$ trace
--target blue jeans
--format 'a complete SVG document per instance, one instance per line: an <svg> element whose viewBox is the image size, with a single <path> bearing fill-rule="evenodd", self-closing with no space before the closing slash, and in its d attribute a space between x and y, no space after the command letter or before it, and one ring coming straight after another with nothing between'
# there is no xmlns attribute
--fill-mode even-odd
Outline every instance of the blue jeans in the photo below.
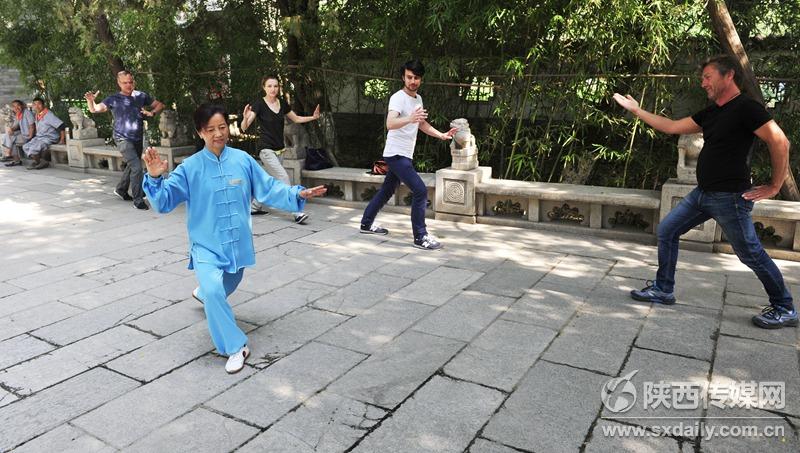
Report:
<svg viewBox="0 0 800 453"><path fill-rule="evenodd" d="M656 278L656 284L661 291L672 293L674 288L680 236L700 224L712 218L717 221L740 261L752 269L763 285L772 306L793 309L792 297L783 279L780 271L765 251L755 231L751 215L754 203L743 198L742 193L716 192L705 192L698 187L691 191L667 216L659 225L657 232L659 265Z"/></svg>
<svg viewBox="0 0 800 453"><path fill-rule="evenodd" d="M427 203L427 189L424 183L414 168L411 159L403 156L396 155L384 158L389 168L384 181L380 189L370 201L362 217L361 224L367 226L371 226L380 210L394 194L401 181L412 191L411 219L413 232L415 241L427 234L425 222L425 211Z"/></svg>

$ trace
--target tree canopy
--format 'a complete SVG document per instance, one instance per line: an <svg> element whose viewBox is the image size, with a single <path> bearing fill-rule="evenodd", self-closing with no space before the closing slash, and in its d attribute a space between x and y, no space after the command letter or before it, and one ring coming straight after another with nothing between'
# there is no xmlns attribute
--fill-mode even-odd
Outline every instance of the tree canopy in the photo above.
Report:
<svg viewBox="0 0 800 453"><path fill-rule="evenodd" d="M378 157L384 134L382 118L389 94L400 87L398 66L409 58L420 58L428 67L422 91L433 125L443 130L451 118L468 117L478 142L482 164L493 166L495 176L529 180L564 181L626 187L657 188L676 168L675 138L655 133L627 116L610 101L613 91L630 93L642 101L644 107L669 116L685 116L706 103L696 75L696 63L721 51L703 2L690 0L410 0L403 2L383 0L151 0L129 1L68 0L0 0L0 63L20 68L31 89L56 103L79 98L90 88L107 94L116 91L113 74L122 67L137 73L137 84L186 116L201 102L221 98L234 113L258 95L261 75L280 73L295 110L309 113L318 102L332 116L322 127L311 131L321 145L336 148L341 165L365 166ZM800 70L795 63L800 53L800 0L748 0L729 3L730 12L771 109L794 143L800 142ZM443 144L420 136L416 161L421 170L429 171L449 165L449 156ZM761 155L754 169L757 178L769 180L768 159ZM794 173L800 171L800 158L792 157Z"/></svg>

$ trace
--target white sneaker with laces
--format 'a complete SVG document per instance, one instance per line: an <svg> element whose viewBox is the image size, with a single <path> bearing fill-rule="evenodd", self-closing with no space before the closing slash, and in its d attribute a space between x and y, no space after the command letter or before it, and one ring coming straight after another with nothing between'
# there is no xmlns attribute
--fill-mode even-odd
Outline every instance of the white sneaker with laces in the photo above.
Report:
<svg viewBox="0 0 800 453"><path fill-rule="evenodd" d="M250 354L249 348L245 345L237 352L229 356L225 368L227 373L232 374L236 373L242 370L246 359Z"/></svg>

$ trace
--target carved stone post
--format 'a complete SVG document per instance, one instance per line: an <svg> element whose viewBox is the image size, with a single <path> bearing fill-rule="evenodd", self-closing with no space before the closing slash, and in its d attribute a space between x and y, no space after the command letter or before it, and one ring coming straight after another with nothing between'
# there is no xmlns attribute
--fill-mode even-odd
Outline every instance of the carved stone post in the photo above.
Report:
<svg viewBox="0 0 800 453"><path fill-rule="evenodd" d="M680 136L678 143L678 153L677 178L668 180L662 188L661 197L660 220L663 220L676 205L697 186L696 171L697 159L703 146L703 137L702 133ZM712 218L681 236L681 244L684 248L713 252L713 244L717 235L717 223Z"/></svg>
<svg viewBox="0 0 800 453"><path fill-rule="evenodd" d="M159 124L160 146L155 146L156 151L159 153L160 157L168 162L168 167L169 171L174 170L176 158L191 155L197 150L191 143L186 125L180 121L177 111L171 110L165 110L160 113Z"/></svg>
<svg viewBox="0 0 800 453"><path fill-rule="evenodd" d="M83 153L83 148L101 146L105 144L105 140L98 137L98 133L94 122L91 118L87 117L81 109L73 106L68 109L68 114L72 127L67 136L66 144L67 148L68 165L73 168L77 168L85 171L89 166L89 160Z"/></svg>
<svg viewBox="0 0 800 453"><path fill-rule="evenodd" d="M451 167L436 171L435 206L435 219L472 223L476 223L476 216L482 214L477 212L476 197L476 187L481 181L491 178L491 167L479 167L475 138L471 133L467 119L460 118L452 121L450 126L459 129L454 136L450 146L453 161Z"/></svg>
<svg viewBox="0 0 800 453"><path fill-rule="evenodd" d="M294 123L286 119L284 129L284 151L281 156L283 160L283 165L288 174L293 185L297 185L302 184L302 169L303 171L306 155L306 147L309 143L308 134L303 125Z"/></svg>

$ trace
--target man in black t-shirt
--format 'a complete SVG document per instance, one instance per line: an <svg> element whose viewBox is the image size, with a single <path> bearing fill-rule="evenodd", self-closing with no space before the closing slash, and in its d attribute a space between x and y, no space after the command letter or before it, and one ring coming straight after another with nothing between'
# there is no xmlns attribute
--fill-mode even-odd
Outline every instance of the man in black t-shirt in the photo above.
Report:
<svg viewBox="0 0 800 453"><path fill-rule="evenodd" d="M683 199L659 224L657 233L659 265L655 281L649 283L644 289L631 291L631 296L637 300L666 304L675 304L674 286L680 236L700 224L712 218L717 221L740 260L754 271L768 295L770 304L751 320L758 326L771 329L798 325L798 315L791 296L780 271L765 251L756 234L751 215L754 202L772 197L778 193L785 178L788 165L789 142L783 132L763 106L742 94L738 86L737 65L729 56L709 58L702 66L702 87L706 90L712 105L690 117L674 120L642 110L635 99L615 93L614 98L620 105L657 130L671 134L689 134L703 132L705 142L698 159L697 168L698 186ZM752 188L748 155L756 136L768 144L771 159L772 175L770 184Z"/></svg>

